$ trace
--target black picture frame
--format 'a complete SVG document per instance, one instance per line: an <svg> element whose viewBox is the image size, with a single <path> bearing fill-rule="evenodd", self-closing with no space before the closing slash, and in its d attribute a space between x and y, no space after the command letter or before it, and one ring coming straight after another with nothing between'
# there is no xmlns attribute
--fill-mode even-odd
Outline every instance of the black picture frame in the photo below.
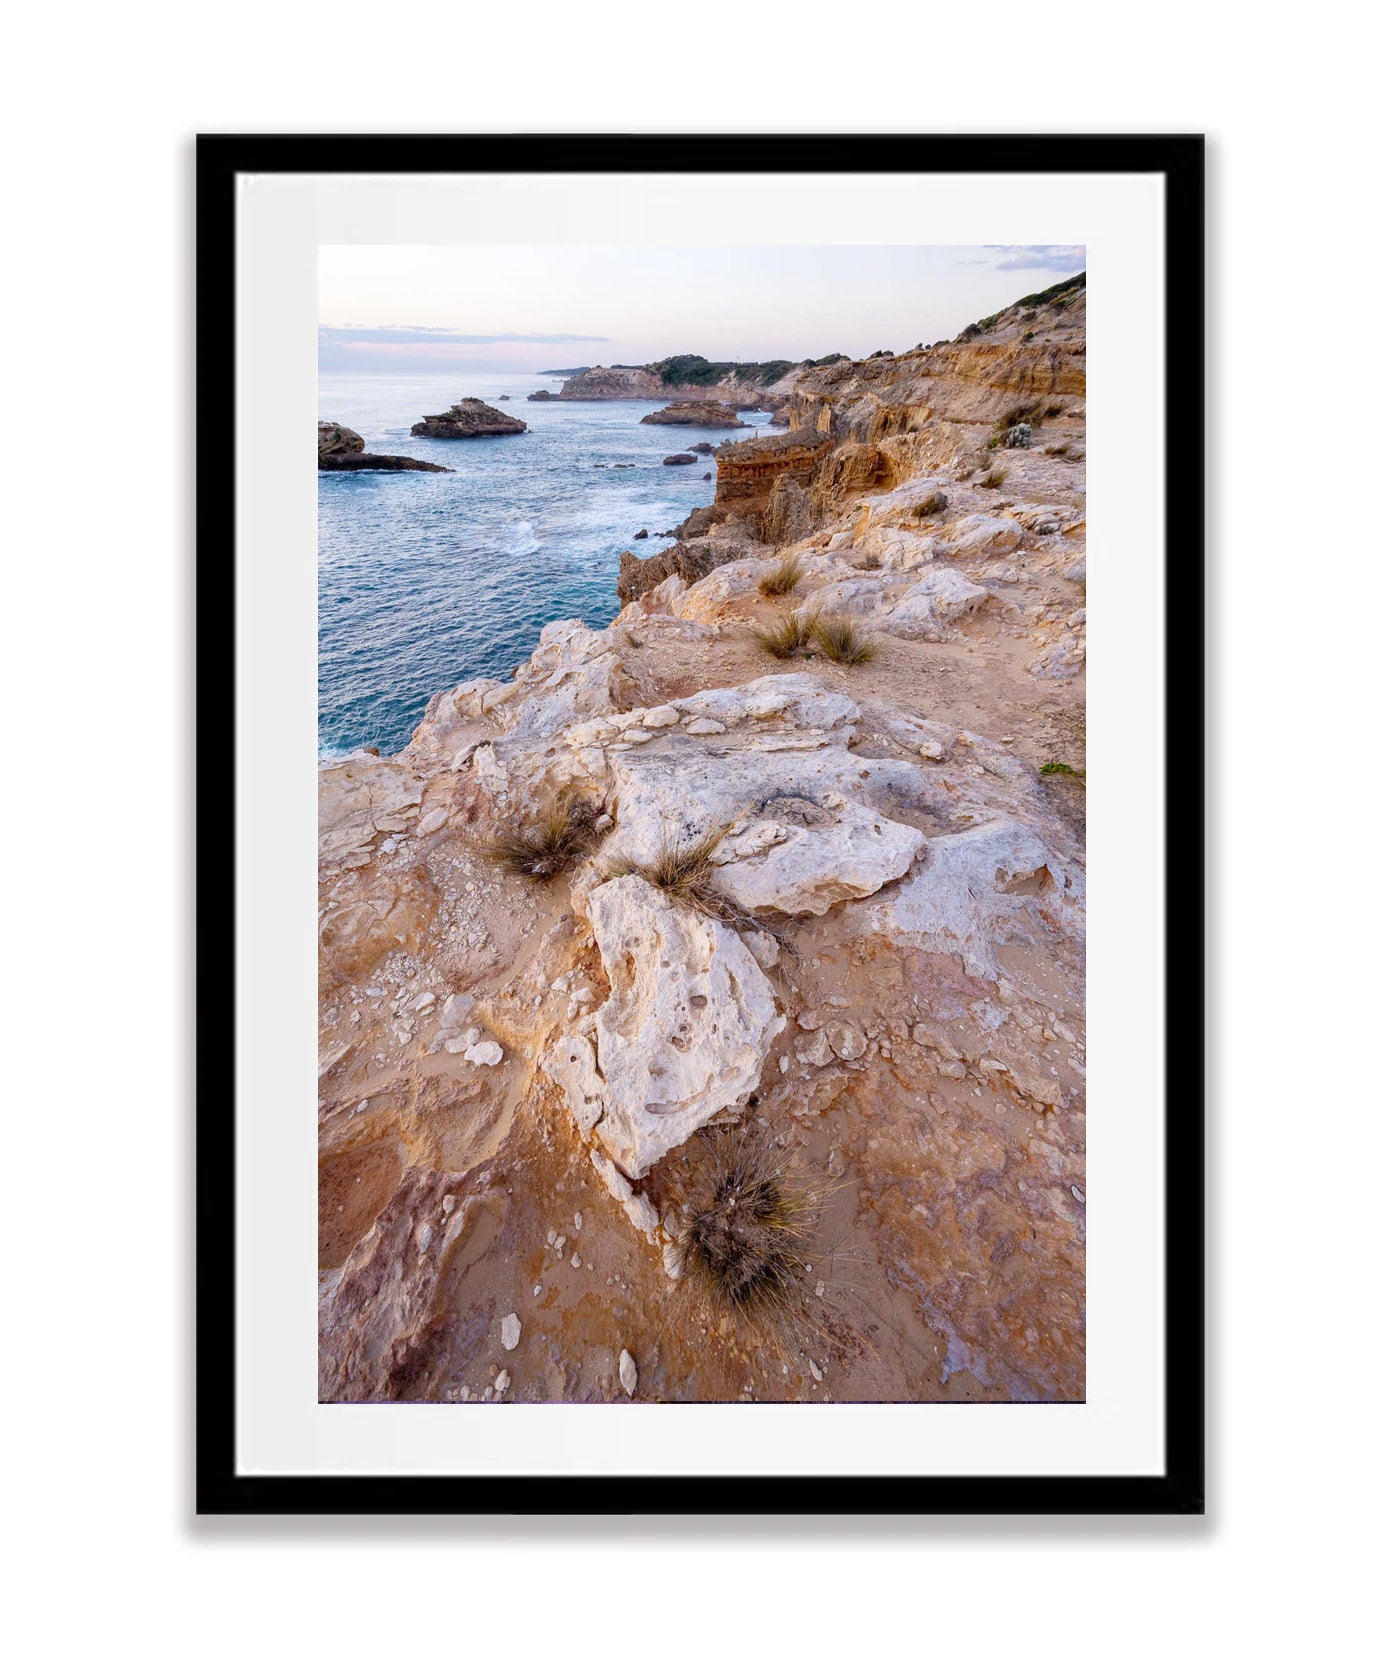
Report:
<svg viewBox="0 0 1400 1680"><path fill-rule="evenodd" d="M235 524L225 425L199 434L196 453L198 778L196 1211L195 1496L197 1514L729 1514L1195 1514L1205 1509L1204 1357L1204 139L1198 135L615 135L206 135L197 140L197 380L200 397L226 414L235 389L235 189L240 174L639 172L1145 174L1162 178L1165 204L1166 566L1166 847L1173 864L1165 885L1167 1069L1165 1155L1165 1470L1160 1476L600 1476L239 1475L235 1459L235 1093L226 1049L235 993L228 938L233 867L228 777L233 748Z"/></svg>

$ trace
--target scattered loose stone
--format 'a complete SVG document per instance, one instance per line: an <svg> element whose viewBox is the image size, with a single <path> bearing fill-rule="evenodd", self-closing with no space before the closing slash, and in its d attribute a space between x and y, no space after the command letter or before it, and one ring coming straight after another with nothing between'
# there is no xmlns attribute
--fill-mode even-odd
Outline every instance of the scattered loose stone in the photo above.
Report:
<svg viewBox="0 0 1400 1680"><path fill-rule="evenodd" d="M501 1320L501 1341L503 1348L509 1351L517 1347L521 1332L521 1323L516 1313L511 1313Z"/></svg>
<svg viewBox="0 0 1400 1680"><path fill-rule="evenodd" d="M638 1373L634 1358L627 1349L622 1349L619 1358L619 1380L629 1397L634 1394L637 1386Z"/></svg>
<svg viewBox="0 0 1400 1680"><path fill-rule="evenodd" d="M500 1044L488 1038L482 1040L466 1049L464 1053L464 1060L477 1065L494 1066L501 1062L504 1053Z"/></svg>
<svg viewBox="0 0 1400 1680"><path fill-rule="evenodd" d="M497 1393L503 1393L509 1388L511 1380L507 1372L503 1368L494 1379L494 1387Z"/></svg>

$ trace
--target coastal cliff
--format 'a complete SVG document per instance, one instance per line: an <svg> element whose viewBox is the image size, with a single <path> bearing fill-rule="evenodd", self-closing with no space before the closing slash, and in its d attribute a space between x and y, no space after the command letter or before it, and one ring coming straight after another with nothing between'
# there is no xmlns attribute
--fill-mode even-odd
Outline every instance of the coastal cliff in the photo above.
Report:
<svg viewBox="0 0 1400 1680"><path fill-rule="evenodd" d="M605 630L555 622L513 675L465 682L433 699L407 748L392 758L356 753L321 771L320 1397L324 1400L1082 1400L1085 1390L1084 664L1086 655L1083 277L928 350L806 369L787 377L792 430L719 449L715 503L693 514L672 550L620 567L621 612ZM797 1327L778 1339L701 1290L686 1248L707 1137L770 1138L794 1174L821 1188ZM682 891L675 856L700 858Z"/></svg>

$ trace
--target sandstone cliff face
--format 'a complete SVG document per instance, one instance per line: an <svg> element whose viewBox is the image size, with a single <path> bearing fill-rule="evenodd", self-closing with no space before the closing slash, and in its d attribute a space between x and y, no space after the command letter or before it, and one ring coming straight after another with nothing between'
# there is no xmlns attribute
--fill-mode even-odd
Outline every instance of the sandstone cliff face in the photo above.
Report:
<svg viewBox="0 0 1400 1680"><path fill-rule="evenodd" d="M1081 293L1037 327L1038 307L936 351L807 373L792 393L809 420L785 440L758 439L721 450L712 534L622 571L623 610L608 629L549 625L534 656L508 681L476 679L435 698L408 749L390 761L359 755L322 772L321 1397L326 1400L1078 1400L1085 1394L1084 796L1081 778L1040 774L1049 761L1082 767L1085 624ZM712 1305L685 1274L675 1239L692 1184L691 1140L714 1127L771 1132L830 1193L822 1200L800 1348L784 1349ZM487 859L486 834L527 828L564 791L588 813L594 845L552 882L512 877ZM763 652L753 631L789 608L806 620L846 614L875 648L871 663L847 668L808 650L782 662ZM707 901L679 901L656 888L646 869L720 825ZM778 560L793 562L785 596L765 595Z"/></svg>
<svg viewBox="0 0 1400 1680"><path fill-rule="evenodd" d="M425 417L411 428L412 435L449 439L465 439L488 436L523 434L527 429L525 422L510 416L478 399L464 398L442 414Z"/></svg>

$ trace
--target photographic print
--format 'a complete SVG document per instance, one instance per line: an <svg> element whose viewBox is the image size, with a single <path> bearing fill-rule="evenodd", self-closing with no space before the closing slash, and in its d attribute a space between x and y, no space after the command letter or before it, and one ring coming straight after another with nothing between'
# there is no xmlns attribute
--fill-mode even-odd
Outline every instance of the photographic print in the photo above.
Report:
<svg viewBox="0 0 1400 1680"><path fill-rule="evenodd" d="M1089 287L1083 247L322 247L319 260L320 1396L325 1403L1078 1402L1085 1396L1088 1034L1084 998Z"/></svg>
<svg viewBox="0 0 1400 1680"><path fill-rule="evenodd" d="M200 393L233 393L235 443L199 433L200 720L199 1509L249 1512L1151 1512L1202 1508L1201 1022L1202 150L1198 137L211 137L199 141Z"/></svg>

